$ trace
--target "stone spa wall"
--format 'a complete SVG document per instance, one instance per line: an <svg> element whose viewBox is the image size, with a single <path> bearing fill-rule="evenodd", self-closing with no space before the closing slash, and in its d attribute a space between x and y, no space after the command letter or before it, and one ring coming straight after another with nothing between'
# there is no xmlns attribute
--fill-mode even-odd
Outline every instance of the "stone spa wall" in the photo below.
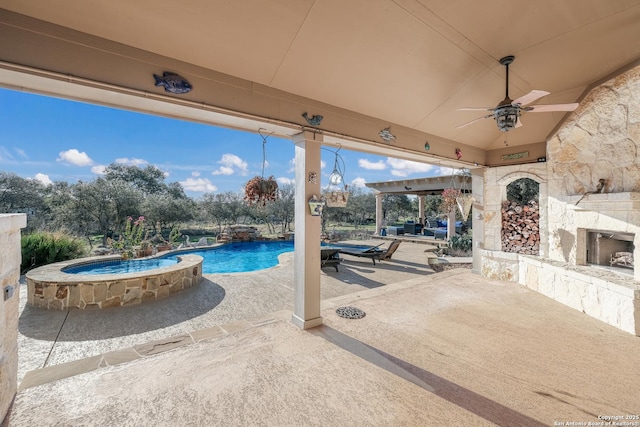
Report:
<svg viewBox="0 0 640 427"><path fill-rule="evenodd" d="M27 273L28 302L31 306L55 310L101 308L129 305L162 298L198 284L202 278L202 257L195 255L180 255L177 265L135 273L96 275L63 273L62 269L71 265L79 265L78 260L56 263L37 268ZM82 264L107 261L106 257L93 257L85 260Z"/></svg>

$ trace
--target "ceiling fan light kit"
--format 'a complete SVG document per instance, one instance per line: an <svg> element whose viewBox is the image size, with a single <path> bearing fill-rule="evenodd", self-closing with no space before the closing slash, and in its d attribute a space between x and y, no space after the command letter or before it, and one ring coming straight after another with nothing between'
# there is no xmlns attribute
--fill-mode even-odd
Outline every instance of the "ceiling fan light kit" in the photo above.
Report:
<svg viewBox="0 0 640 427"><path fill-rule="evenodd" d="M566 104L544 105L526 106L528 104L537 100L549 94L549 92L538 90L533 90L521 97L515 100L511 100L509 96L509 66L516 58L512 55L503 57L499 61L506 69L505 98L496 107L492 108L488 107L474 108L460 108L459 111L469 110L482 111L491 111L491 113L458 126L456 128L462 128L472 124L483 119L493 117L499 130L505 132L511 131L515 128L522 126L520 119L522 112L542 112L565 111L573 111L578 107L578 103Z"/></svg>

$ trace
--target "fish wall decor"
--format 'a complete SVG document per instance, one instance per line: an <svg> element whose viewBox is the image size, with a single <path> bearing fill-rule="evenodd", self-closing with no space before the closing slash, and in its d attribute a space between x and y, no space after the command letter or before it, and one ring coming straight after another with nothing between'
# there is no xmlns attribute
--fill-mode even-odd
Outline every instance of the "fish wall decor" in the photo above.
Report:
<svg viewBox="0 0 640 427"><path fill-rule="evenodd" d="M192 89L192 85L185 79L177 74L170 72L164 72L162 76L159 76L155 74L153 75L155 79L155 86L160 86L164 87L166 92L177 94L182 94L190 92Z"/></svg>

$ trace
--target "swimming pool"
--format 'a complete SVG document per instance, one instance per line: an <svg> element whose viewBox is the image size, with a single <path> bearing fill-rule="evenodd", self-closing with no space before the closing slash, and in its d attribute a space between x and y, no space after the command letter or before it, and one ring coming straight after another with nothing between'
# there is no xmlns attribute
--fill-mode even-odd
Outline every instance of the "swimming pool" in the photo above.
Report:
<svg viewBox="0 0 640 427"><path fill-rule="evenodd" d="M247 272L261 270L276 266L278 263L278 256L283 253L294 251L294 241L255 241L253 242L229 243L216 248L196 250L191 250L181 253L187 253L197 255L203 257L203 274L209 274L224 273ZM167 254L158 259L174 260L180 254Z"/></svg>
<svg viewBox="0 0 640 427"><path fill-rule="evenodd" d="M232 243L213 248L188 250L147 259L127 260L113 260L97 263L69 267L64 269L64 273L93 275L110 274L120 274L134 272L140 272L175 265L178 261L178 256L185 254L200 255L203 259L203 274L246 272L261 270L272 267L278 264L278 256L283 253L294 251L294 241L255 241L253 242Z"/></svg>

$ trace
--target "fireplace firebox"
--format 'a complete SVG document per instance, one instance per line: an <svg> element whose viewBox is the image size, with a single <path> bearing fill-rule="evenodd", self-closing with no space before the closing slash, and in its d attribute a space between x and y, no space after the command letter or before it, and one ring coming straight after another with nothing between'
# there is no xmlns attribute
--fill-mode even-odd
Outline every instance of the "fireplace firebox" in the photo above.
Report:
<svg viewBox="0 0 640 427"><path fill-rule="evenodd" d="M634 234L629 233L601 230L588 230L587 235L587 251L586 258L588 264L630 269L634 269Z"/></svg>

